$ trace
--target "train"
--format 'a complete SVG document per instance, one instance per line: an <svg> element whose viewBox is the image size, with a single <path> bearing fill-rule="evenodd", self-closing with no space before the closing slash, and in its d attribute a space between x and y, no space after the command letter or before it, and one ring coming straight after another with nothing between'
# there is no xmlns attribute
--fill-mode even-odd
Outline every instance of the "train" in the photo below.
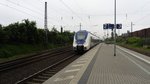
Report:
<svg viewBox="0 0 150 84"><path fill-rule="evenodd" d="M78 53L81 53L87 51L91 48L100 43L100 38L97 36L88 31L84 30L81 30L77 31L74 35L73 46L73 50Z"/></svg>

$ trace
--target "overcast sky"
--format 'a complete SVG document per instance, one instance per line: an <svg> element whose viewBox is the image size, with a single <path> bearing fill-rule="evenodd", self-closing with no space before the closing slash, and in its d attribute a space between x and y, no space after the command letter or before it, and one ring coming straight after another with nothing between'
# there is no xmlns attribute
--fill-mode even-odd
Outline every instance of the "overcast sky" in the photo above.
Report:
<svg viewBox="0 0 150 84"><path fill-rule="evenodd" d="M106 31L103 31L103 24L106 23L114 23L114 0L1 0L0 5L0 24L5 25L19 21L20 23L23 19L27 19L32 20L37 22L37 26L40 28L44 28L44 2L47 1L48 5L48 27L51 31L52 26L55 26L59 31L61 25L63 26L65 30L76 31L80 30L79 29L79 23L82 23L82 29L89 30L87 31L95 32L102 37ZM133 30L134 31L150 27L150 0L117 0L117 23L122 23L123 25L123 29L119 32L120 34L125 32L130 29L130 25L132 21L134 23ZM62 19L60 18L63 17Z"/></svg>

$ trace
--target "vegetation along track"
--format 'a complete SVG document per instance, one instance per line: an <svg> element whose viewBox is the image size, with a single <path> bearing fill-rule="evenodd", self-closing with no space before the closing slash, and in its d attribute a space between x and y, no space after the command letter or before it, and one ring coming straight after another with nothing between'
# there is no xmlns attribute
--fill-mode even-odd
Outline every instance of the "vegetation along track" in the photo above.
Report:
<svg viewBox="0 0 150 84"><path fill-rule="evenodd" d="M30 56L29 56L22 58L10 61L2 63L0 63L0 72L1 72L12 69L22 66L26 65L30 63L37 62L35 61L43 60L50 57L62 54L63 53L71 51L71 47L63 47L65 48L60 48L49 51L41 52L41 53Z"/></svg>
<svg viewBox="0 0 150 84"><path fill-rule="evenodd" d="M32 75L22 80L17 82L16 84L40 84L47 80L47 79L51 77L55 74L60 70L66 66L79 57L80 56L75 55L77 54L73 54L69 56L68 57L63 59L63 60L58 61L57 63L53 64L50 66Z"/></svg>

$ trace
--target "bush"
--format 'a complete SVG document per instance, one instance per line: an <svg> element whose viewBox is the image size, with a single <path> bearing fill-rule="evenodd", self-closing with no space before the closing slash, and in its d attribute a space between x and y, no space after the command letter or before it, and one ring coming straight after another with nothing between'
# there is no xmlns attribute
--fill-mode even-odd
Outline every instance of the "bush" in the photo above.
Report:
<svg viewBox="0 0 150 84"><path fill-rule="evenodd" d="M20 54L29 53L33 51L42 50L46 48L53 47L58 47L55 45L63 46L61 45L67 44L71 44L73 40L73 35L75 34L69 31L65 31L61 33L54 27L53 26L52 30L47 32L48 42L49 45L44 45L47 44L45 30L43 29L38 29L36 26L36 22L34 21L30 21L27 19L26 19L22 21L24 22L18 22L10 24L7 26L2 26L0 23L0 59L1 57L4 58L9 57Z"/></svg>
<svg viewBox="0 0 150 84"><path fill-rule="evenodd" d="M126 41L126 39L121 37L117 37L116 41L119 43L122 43Z"/></svg>
<svg viewBox="0 0 150 84"><path fill-rule="evenodd" d="M2 50L0 53L0 58L7 58L11 56L13 54L7 50Z"/></svg>
<svg viewBox="0 0 150 84"><path fill-rule="evenodd" d="M146 45L150 45L150 38L146 38L144 41L145 46Z"/></svg>
<svg viewBox="0 0 150 84"><path fill-rule="evenodd" d="M137 46L143 46L143 44L144 40L138 37L131 37L127 38L127 39L126 43L129 44Z"/></svg>

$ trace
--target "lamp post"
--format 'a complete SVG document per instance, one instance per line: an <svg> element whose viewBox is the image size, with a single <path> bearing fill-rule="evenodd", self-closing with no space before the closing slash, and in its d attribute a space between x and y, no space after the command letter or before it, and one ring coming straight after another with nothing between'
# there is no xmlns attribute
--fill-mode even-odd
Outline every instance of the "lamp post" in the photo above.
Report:
<svg viewBox="0 0 150 84"><path fill-rule="evenodd" d="M116 0L114 0L114 56L116 56Z"/></svg>

